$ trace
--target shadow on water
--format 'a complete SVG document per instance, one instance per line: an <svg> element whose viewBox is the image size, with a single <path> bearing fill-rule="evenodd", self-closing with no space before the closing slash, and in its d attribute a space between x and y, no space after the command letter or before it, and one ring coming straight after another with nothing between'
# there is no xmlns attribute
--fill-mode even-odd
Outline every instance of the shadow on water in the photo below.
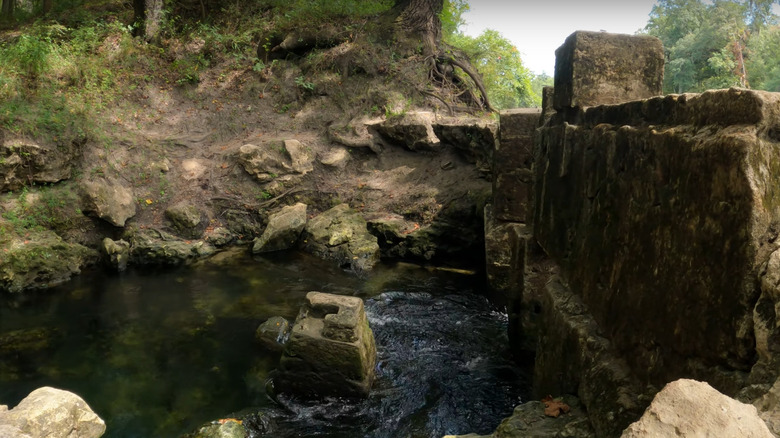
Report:
<svg viewBox="0 0 780 438"><path fill-rule="evenodd" d="M304 254L288 253L266 258L252 258L242 254L214 259L194 267L160 271L130 271L120 275L86 274L55 290L2 298L0 309L0 403L13 406L38 386L53 386L79 393L107 423L107 438L176 437L231 412L260 412L271 430L264 434L256 427L252 436L391 437L438 437L450 433L490 433L526 393L530 382L508 359L505 316L480 295L482 286L478 278L399 265L381 266L363 279ZM281 406L269 400L264 386L280 355L263 349L254 339L254 330L263 321L276 314L293 320L307 292L313 290L364 297L378 348L377 380L370 398L361 402L327 400L314 404L281 397Z"/></svg>

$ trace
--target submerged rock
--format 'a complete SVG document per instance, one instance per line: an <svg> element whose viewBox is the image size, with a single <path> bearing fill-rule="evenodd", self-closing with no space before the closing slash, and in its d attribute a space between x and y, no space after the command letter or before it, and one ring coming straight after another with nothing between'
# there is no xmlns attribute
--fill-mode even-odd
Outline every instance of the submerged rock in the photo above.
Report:
<svg viewBox="0 0 780 438"><path fill-rule="evenodd" d="M662 391L658 393L640 420L630 425L620 438L663 437L681 436L692 437L763 437L770 438L774 436L759 416L754 406L741 403L719 392L706 383L685 379L680 379L666 385Z"/></svg>
<svg viewBox="0 0 780 438"><path fill-rule="evenodd" d="M48 387L43 387L32 392L14 408L4 412L0 411L0 436L12 438L47 438L51 437L66 438L96 438L101 436L105 433L106 427L104 421L94 413L84 400L70 392Z"/></svg>
<svg viewBox="0 0 780 438"><path fill-rule="evenodd" d="M301 202L295 205L282 208L281 211L270 216L268 224L264 232L260 237L255 239L252 251L254 253L261 253L282 250L292 248L296 243L306 224L307 218L306 214L307 206Z"/></svg>
<svg viewBox="0 0 780 438"><path fill-rule="evenodd" d="M337 261L341 266L350 268L356 271L371 270L379 260L379 247L376 237L369 233L366 222L362 215L351 208L346 204L340 204L310 220L305 227L303 235L304 248L318 256Z"/></svg>
<svg viewBox="0 0 780 438"><path fill-rule="evenodd" d="M290 331L290 324L285 318L278 316L274 316L262 323L257 329L255 334L255 338L268 348L275 351L281 351L288 339Z"/></svg>
<svg viewBox="0 0 780 438"><path fill-rule="evenodd" d="M130 244L123 240L115 241L107 237L103 239L100 249L106 257L108 265L120 272L125 270L130 257Z"/></svg>
<svg viewBox="0 0 780 438"><path fill-rule="evenodd" d="M188 436L188 438L247 438L247 433L241 421L236 419L225 419L203 426L195 433Z"/></svg>
<svg viewBox="0 0 780 438"><path fill-rule="evenodd" d="M97 252L78 244L65 242L53 232L49 231L34 232L30 231L23 237L12 237L10 241L4 243L2 255L0 259L0 290L6 290L10 292L19 292L25 289L39 289L52 287L69 280L72 276L80 273L83 267L93 264L97 259Z"/></svg>
<svg viewBox="0 0 780 438"><path fill-rule="evenodd" d="M337 396L352 397L368 397L375 376L376 348L373 333L369 326L363 302L360 298L313 292L309 292L306 297L306 303L301 309L293 327L279 366L279 374L274 383L279 392L311 397Z"/></svg>

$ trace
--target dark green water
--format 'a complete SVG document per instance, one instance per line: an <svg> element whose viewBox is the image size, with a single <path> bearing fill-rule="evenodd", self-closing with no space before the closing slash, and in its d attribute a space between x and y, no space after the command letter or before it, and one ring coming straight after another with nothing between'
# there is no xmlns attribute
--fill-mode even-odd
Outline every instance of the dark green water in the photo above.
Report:
<svg viewBox="0 0 780 438"><path fill-rule="evenodd" d="M261 412L268 421L266 433L254 429L253 436L392 437L439 437L447 433L490 432L526 392L527 380L509 361L506 346L506 317L481 296L480 278L404 266L381 266L364 279L303 254L288 253L269 258L252 258L242 255L213 260L191 268L143 273L134 270L120 275L86 274L62 287L21 297L3 297L0 306L0 403L13 406L36 387L51 386L79 393L106 422L108 438L177 437L207 422L234 413ZM328 400L314 404L281 397L281 405L269 400L264 385L279 357L254 341L255 327L274 314L293 319L307 292L313 290L364 297L378 347L378 378L370 399L360 402Z"/></svg>

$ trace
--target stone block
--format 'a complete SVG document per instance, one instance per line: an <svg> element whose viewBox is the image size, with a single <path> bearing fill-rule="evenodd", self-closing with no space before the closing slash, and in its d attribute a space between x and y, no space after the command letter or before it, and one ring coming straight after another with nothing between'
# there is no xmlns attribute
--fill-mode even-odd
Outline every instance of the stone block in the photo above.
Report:
<svg viewBox="0 0 780 438"><path fill-rule="evenodd" d="M516 137L502 140L493 155L493 163L492 170L495 175L505 172L520 169L531 169L533 162L533 136L528 136Z"/></svg>
<svg viewBox="0 0 780 438"><path fill-rule="evenodd" d="M596 32L577 31L569 36L556 51L556 58L554 88L554 108L559 111L576 107L587 107L605 104L612 104L643 99L662 94L664 59L663 46L658 38L647 36L637 36Z"/></svg>
<svg viewBox="0 0 780 438"><path fill-rule="evenodd" d="M542 111L542 108L520 108L500 111L500 137L501 141L512 138L519 137L533 136L534 131L538 126Z"/></svg>
<svg viewBox="0 0 780 438"><path fill-rule="evenodd" d="M360 298L313 292L309 292L294 324L279 365L280 372L275 381L275 388L280 392L309 397L341 396L346 397L367 397L375 376L376 348L373 334L369 326L363 302Z"/></svg>
<svg viewBox="0 0 780 438"><path fill-rule="evenodd" d="M497 219L505 221L509 221L525 223L530 220L531 216L529 213L530 205L531 188L533 173L527 169L518 169L518 170L499 173L494 177L493 188L493 210Z"/></svg>
<svg viewBox="0 0 780 438"><path fill-rule="evenodd" d="M550 86L542 88L542 112L540 118L539 125L541 126L547 123L552 117L556 112L554 106L554 87Z"/></svg>
<svg viewBox="0 0 780 438"><path fill-rule="evenodd" d="M494 215L492 205L487 204L484 211L485 225L485 239L486 273L488 284L493 290L500 293L508 298L514 288L520 287L513 273L517 270L517 266L513 266L513 247L512 236L521 233L520 229L525 229L524 225L517 223L497 220Z"/></svg>

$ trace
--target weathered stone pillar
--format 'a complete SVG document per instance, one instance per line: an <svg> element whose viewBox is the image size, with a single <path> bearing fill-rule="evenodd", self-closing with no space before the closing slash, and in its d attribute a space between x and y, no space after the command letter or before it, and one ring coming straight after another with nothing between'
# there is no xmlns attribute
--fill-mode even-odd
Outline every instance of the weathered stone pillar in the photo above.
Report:
<svg viewBox="0 0 780 438"><path fill-rule="evenodd" d="M279 365L280 375L274 380L276 391L311 397L335 396L352 397L367 397L375 376L376 348L373 334L369 326L363 302L360 298L315 292L309 292L294 324Z"/></svg>
<svg viewBox="0 0 780 438"><path fill-rule="evenodd" d="M537 108L525 108L502 111L500 115L500 140L493 155L493 209L496 219L503 221L509 221L523 223L529 222L531 217L528 211L531 204L530 200L532 176L534 133L539 124L541 109Z"/></svg>

